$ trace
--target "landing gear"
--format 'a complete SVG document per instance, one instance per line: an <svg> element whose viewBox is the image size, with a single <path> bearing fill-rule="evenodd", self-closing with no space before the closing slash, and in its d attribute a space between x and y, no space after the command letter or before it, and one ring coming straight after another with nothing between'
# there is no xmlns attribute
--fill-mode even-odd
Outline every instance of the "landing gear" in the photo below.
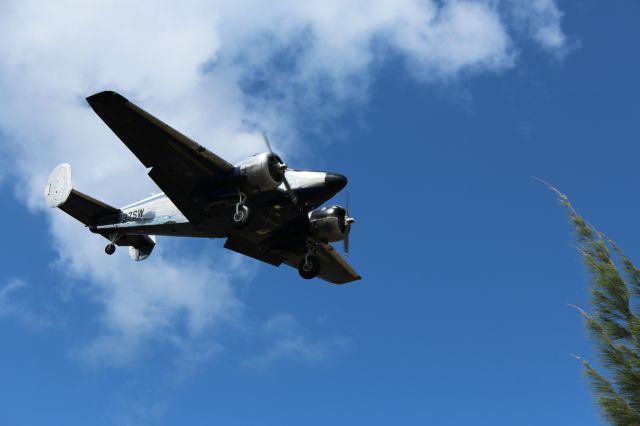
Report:
<svg viewBox="0 0 640 426"><path fill-rule="evenodd" d="M245 204L247 196L239 191L239 200L235 207L235 212L233 216L233 226L237 229L243 228L247 223L249 219L249 215L250 211L246 204Z"/></svg>
<svg viewBox="0 0 640 426"><path fill-rule="evenodd" d="M315 246L310 245L307 253L303 259L298 266L298 270L301 277L305 279L311 279L315 277L319 274L321 265L319 259L315 254L316 250Z"/></svg>
<svg viewBox="0 0 640 426"><path fill-rule="evenodd" d="M121 238L123 234L122 235L119 231L115 231L117 232L108 235L104 235L110 240L110 242L105 248L105 253L108 255L113 255L116 249L115 243Z"/></svg>

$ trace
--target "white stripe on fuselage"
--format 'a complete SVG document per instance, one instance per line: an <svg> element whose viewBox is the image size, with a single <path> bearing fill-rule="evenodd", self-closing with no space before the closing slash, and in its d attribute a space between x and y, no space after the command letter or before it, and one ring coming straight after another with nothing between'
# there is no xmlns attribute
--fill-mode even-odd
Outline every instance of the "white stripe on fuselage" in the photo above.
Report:
<svg viewBox="0 0 640 426"><path fill-rule="evenodd" d="M293 189L314 187L317 186L323 186L325 183L325 178L327 173L323 172L304 171L292 170L285 170L285 176ZM284 182L279 188L283 190L285 189Z"/></svg>
<svg viewBox="0 0 640 426"><path fill-rule="evenodd" d="M127 210L132 208L137 207L143 204L159 198L166 197L165 193L160 192L162 193L153 194L146 198L135 202L121 208L122 211Z"/></svg>

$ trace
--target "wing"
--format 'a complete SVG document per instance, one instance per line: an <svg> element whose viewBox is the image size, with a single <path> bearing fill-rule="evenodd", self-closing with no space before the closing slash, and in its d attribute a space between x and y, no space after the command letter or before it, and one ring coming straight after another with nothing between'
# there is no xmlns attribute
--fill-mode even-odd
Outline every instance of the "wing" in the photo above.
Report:
<svg viewBox="0 0 640 426"><path fill-rule="evenodd" d="M350 266L330 244L318 244L316 254L319 258L321 263L320 271L318 277L335 284L345 284L354 281L360 280L361 276ZM285 262L291 266L297 268L299 263L303 260L304 254L300 255L288 256ZM290 259L294 261L291 264L289 261Z"/></svg>
<svg viewBox="0 0 640 426"><path fill-rule="evenodd" d="M87 101L97 114L147 168L151 168L149 175L160 188L189 220L196 224L203 222L207 217L195 200L195 193L202 183L233 171L232 165L135 105L122 96L112 91L106 91L88 97Z"/></svg>
<svg viewBox="0 0 640 426"><path fill-rule="evenodd" d="M260 249L259 245L257 245L239 236L231 236L226 241L224 247L228 249L236 252L273 265L278 266L282 263L283 258L275 252L276 251Z"/></svg>
<svg viewBox="0 0 640 426"><path fill-rule="evenodd" d="M224 246L226 248L272 265L277 266L284 263L296 269L305 257L305 250L299 248L285 249L267 249L244 238L237 236L233 236L228 238ZM338 253L330 244L317 244L316 256L320 259L321 265L320 271L318 277L334 284L343 284L362 279L359 275L353 269Z"/></svg>

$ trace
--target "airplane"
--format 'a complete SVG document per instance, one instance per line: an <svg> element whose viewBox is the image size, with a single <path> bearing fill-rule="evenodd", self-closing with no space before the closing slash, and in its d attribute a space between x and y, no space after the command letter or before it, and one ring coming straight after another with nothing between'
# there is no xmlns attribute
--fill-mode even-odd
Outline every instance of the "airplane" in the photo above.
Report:
<svg viewBox="0 0 640 426"><path fill-rule="evenodd" d="M117 246L128 246L130 258L138 262L149 257L156 243L155 236L226 238L225 248L276 266L284 264L297 269L303 279L318 277L334 284L343 284L362 279L330 243L343 240L345 255L349 254L349 235L355 219L348 215L348 196L345 207L335 205L319 207L347 186L347 177L335 173L291 169L272 151L268 136L263 135L268 150L250 157L234 165L229 163L113 91L104 91L85 98L91 108L146 167L149 177L164 191L118 209L73 189L70 164L63 163L54 169L45 186L44 196L48 207L58 208L81 222L91 231L109 240L104 252L112 256Z"/></svg>

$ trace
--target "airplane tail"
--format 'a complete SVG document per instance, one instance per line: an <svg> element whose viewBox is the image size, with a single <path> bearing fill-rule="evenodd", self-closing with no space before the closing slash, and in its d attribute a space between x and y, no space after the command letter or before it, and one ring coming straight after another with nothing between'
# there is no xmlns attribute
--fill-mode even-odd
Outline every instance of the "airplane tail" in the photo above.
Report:
<svg viewBox="0 0 640 426"><path fill-rule="evenodd" d="M57 166L52 172L45 186L44 195L47 205L52 208L59 208L89 227L95 233L95 226L100 222L110 218L116 218L122 211L73 189L71 178L71 166L65 163ZM133 260L138 261L146 259L151 253L155 245L155 238L145 234L122 234L114 239L106 231L97 231L102 235L118 246L129 246L129 255Z"/></svg>
<svg viewBox="0 0 640 426"><path fill-rule="evenodd" d="M64 163L57 166L52 172L45 186L44 195L47 205L52 208L59 208L84 224L88 226L94 225L101 219L119 214L120 210L73 189L71 178L71 168L69 164Z"/></svg>

